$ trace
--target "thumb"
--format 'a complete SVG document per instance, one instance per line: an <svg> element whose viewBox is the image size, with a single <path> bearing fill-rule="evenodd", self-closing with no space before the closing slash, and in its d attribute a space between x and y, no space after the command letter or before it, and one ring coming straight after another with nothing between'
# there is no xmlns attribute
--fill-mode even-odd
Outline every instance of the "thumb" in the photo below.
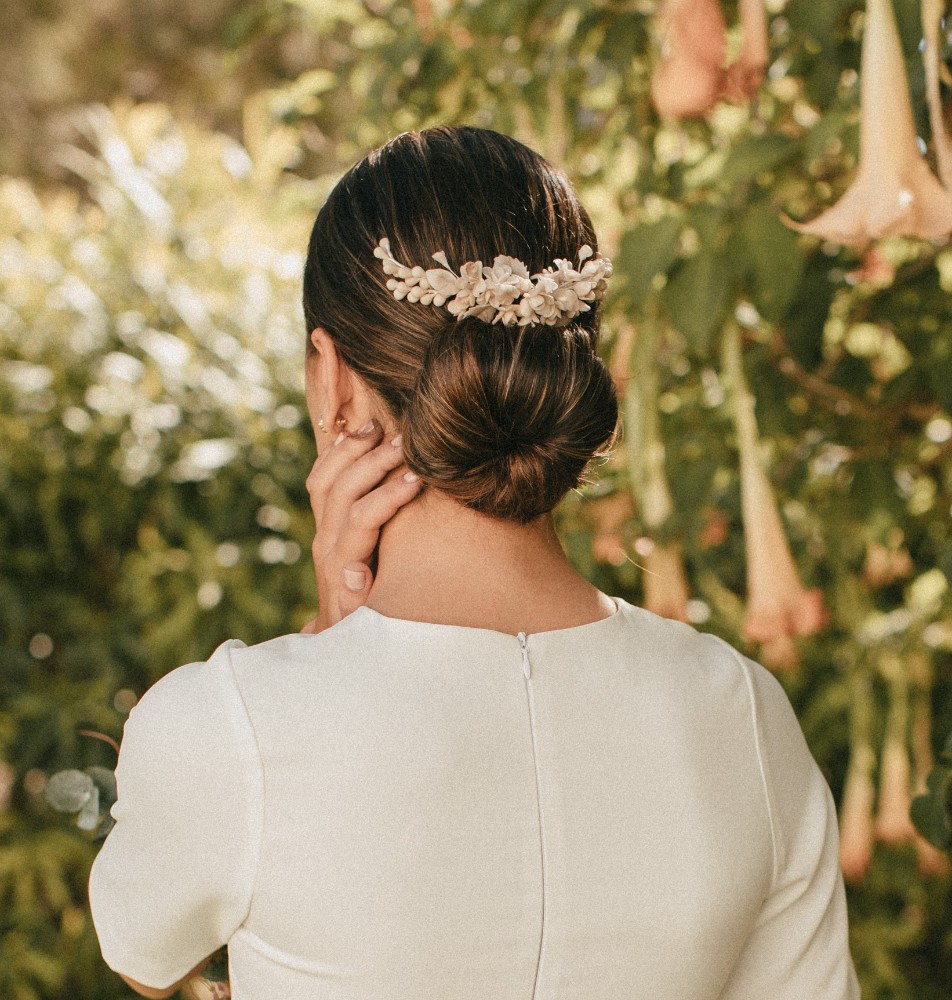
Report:
<svg viewBox="0 0 952 1000"><path fill-rule="evenodd" d="M366 603L373 581L372 573L366 564L357 562L349 562L343 568L341 574L341 585L339 591L339 605L342 617L347 615Z"/></svg>

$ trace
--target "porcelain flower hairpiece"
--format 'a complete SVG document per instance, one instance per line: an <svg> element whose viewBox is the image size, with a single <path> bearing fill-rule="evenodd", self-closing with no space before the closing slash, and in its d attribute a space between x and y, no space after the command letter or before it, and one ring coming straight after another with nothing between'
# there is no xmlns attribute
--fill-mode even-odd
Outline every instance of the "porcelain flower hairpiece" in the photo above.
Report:
<svg viewBox="0 0 952 1000"><path fill-rule="evenodd" d="M578 270L570 260L556 259L553 266L531 276L525 264L516 258L499 254L490 268L479 261L463 263L458 276L451 270L444 250L431 255L442 267L426 269L420 266L409 266L395 260L386 236L373 251L389 277L387 287L397 299L429 305L444 306L458 319L474 316L487 322L524 326L532 324L564 325L603 297L613 269L608 258L592 259L595 251L588 245L581 246L578 256Z"/></svg>

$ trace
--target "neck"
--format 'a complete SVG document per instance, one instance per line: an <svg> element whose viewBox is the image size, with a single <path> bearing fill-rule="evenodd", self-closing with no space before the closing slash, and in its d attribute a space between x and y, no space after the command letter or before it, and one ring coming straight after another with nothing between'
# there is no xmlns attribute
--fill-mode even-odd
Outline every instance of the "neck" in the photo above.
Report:
<svg viewBox="0 0 952 1000"><path fill-rule="evenodd" d="M548 614L585 594L589 599L599 593L570 564L556 534L551 513L525 525L492 518L464 507L437 490L429 488L395 514L381 530L376 577L367 602L368 607L391 617L483 627L504 626L511 619Z"/></svg>

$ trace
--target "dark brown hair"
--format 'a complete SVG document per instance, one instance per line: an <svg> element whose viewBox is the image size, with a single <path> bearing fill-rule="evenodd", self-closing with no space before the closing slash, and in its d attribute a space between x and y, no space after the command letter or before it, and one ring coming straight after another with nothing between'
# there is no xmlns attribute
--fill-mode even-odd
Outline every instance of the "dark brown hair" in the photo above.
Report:
<svg viewBox="0 0 952 1000"><path fill-rule="evenodd" d="M575 260L584 243L598 249L591 222L565 175L518 141L482 128L445 126L398 136L360 161L337 183L317 217L310 240L304 278L304 309L308 332L322 326L332 338L343 361L382 399L402 428L405 462L426 483L473 510L525 523L552 509L569 489L577 486L587 463L613 442L619 410L612 378L596 352L600 322L597 304L564 327L494 325L472 317L458 321L446 308L396 300L386 286L387 277L373 251L382 237L388 237L394 257L410 265L433 266L432 255L443 249L454 272L467 260L492 264L499 253L518 258L535 274L560 258Z"/></svg>

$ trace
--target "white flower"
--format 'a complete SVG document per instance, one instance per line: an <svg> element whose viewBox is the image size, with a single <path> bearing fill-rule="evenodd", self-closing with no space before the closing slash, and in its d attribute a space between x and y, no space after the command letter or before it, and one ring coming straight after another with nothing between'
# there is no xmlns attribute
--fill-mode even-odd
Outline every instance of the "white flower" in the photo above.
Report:
<svg viewBox="0 0 952 1000"><path fill-rule="evenodd" d="M604 296L613 267L606 258L593 259L594 250L586 244L579 250L577 270L572 260L556 259L551 267L536 275L530 275L527 266L521 260L505 255L496 255L492 267L484 267L481 261L465 262L457 275L451 270L444 250L431 255L442 267L426 269L401 263L393 256L388 238L383 237L374 251L388 277L386 285L396 299L445 308L458 319L474 316L487 322L526 326L532 324L559 325L590 309L590 302L598 301Z"/></svg>

